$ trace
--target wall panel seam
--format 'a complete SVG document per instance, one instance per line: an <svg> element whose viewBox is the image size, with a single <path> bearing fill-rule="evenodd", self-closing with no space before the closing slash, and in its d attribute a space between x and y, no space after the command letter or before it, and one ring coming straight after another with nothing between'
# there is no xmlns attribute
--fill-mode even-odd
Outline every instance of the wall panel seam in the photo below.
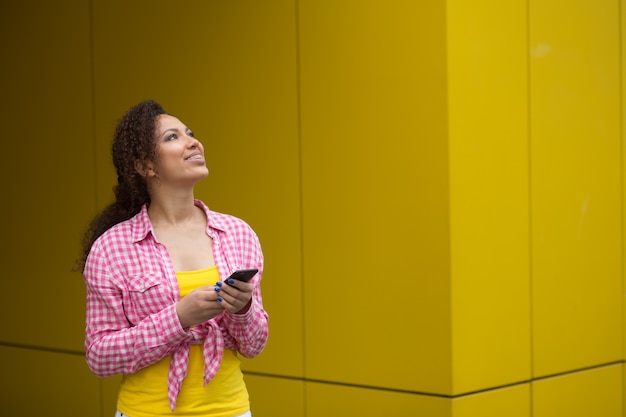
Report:
<svg viewBox="0 0 626 417"><path fill-rule="evenodd" d="M307 374L306 363L306 353L307 349L306 342L306 302L304 290L305 286L304 276L305 272L304 211L303 161L302 148L302 109L301 86L301 62L300 49L301 45L300 32L300 7L299 0L294 0L295 49L296 91L296 115L298 155L298 169L299 201L300 219L299 223L300 231L300 275L301 283L300 287L301 291L301 314L302 320L301 324L302 350L302 369L305 375ZM306 387L303 383L303 416L306 417L307 411L307 398Z"/></svg>
<svg viewBox="0 0 626 417"><path fill-rule="evenodd" d="M75 356L85 356L85 351L78 351L67 349L54 348L42 346L31 345L25 344L21 344L6 342L0 342L0 346L25 350L63 354Z"/></svg>
<svg viewBox="0 0 626 417"><path fill-rule="evenodd" d="M528 255L529 311L529 359L530 373L531 381L534 376L534 323L533 316L534 312L533 305L533 236L532 228L533 226L532 207L533 198L532 193L532 132L531 128L532 124L531 115L531 55L530 57L531 29L531 0L526 0L526 53L527 61L526 65L527 75L526 81L527 95L527 160L528 168L527 175L528 187L527 191L528 195ZM531 385L529 391L529 403L530 417L533 417L533 390Z"/></svg>
<svg viewBox="0 0 626 417"><path fill-rule="evenodd" d="M283 375L263 373L250 371L244 371L244 375L252 375L258 377L276 378L285 380L298 381L305 383L314 383L345 387L348 388L367 389L381 391L440 398L447 399L457 399L473 395L480 394L502 389L529 384L549 379L556 378L607 367L622 365L626 365L626 360L615 361L571 370L515 382L467 392L451 395L420 391L408 390L378 386L365 385L350 383L346 383L335 381Z"/></svg>

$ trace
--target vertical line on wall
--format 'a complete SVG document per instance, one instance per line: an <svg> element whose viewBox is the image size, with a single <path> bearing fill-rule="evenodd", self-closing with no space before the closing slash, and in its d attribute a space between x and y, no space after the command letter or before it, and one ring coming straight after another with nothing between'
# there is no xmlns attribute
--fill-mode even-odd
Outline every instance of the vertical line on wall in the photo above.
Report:
<svg viewBox="0 0 626 417"><path fill-rule="evenodd" d="M626 219L624 213L626 205L624 200L626 196L624 190L625 184L624 180L625 174L624 158L625 154L624 140L626 139L624 129L624 115L626 115L624 108L625 97L624 96L624 64L626 57L624 57L624 39L625 33L623 17L624 17L624 1L618 1L618 46L619 50L618 59L618 65L620 76L618 81L618 85L620 90L619 99L619 107L622 117L619 118L620 168L620 202L621 224L620 236L621 244L621 263L620 267L621 277L621 293L622 297L621 308L622 335L621 340L622 374L622 415L626 416L626 384L626 374L624 361L625 343L625 326L624 319L626 311L624 304L624 294L626 294L625 280L625 261L624 257L625 253L625 225Z"/></svg>
<svg viewBox="0 0 626 417"><path fill-rule="evenodd" d="M527 0L526 5L526 25L527 29L526 36L527 41L526 45L527 67L527 130L528 146L527 150L528 172L528 238L529 284L529 352L530 373L529 392L530 402L529 406L530 416L533 417L533 391L534 369L534 350L533 293L533 239L532 193L532 121L531 110L532 106L531 81L532 77L531 68L531 56L530 52L531 44L531 26L530 22L531 16L531 0Z"/></svg>
<svg viewBox="0 0 626 417"><path fill-rule="evenodd" d="M299 0L295 0L294 5L295 34L296 72L296 103L297 119L298 163L299 198L300 214L300 263L301 294L302 322L302 367L304 379L302 382L303 402L303 416L306 417L307 413L307 385L305 381L307 377L306 362L306 306L304 278L305 251L304 250L304 220L303 175L302 134L301 93L301 73L300 40Z"/></svg>
<svg viewBox="0 0 626 417"><path fill-rule="evenodd" d="M94 50L94 25L93 0L89 0L89 50L90 80L91 112L91 124L92 130L91 132L92 140L93 175L94 181L92 193L93 203L93 210L96 211L98 207L97 195L98 185L98 170L97 147L96 131L95 90L95 73Z"/></svg>

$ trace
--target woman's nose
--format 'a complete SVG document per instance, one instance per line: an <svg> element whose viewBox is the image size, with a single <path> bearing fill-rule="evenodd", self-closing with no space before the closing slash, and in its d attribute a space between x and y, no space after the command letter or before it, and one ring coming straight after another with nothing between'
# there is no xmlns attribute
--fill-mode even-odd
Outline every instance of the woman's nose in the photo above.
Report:
<svg viewBox="0 0 626 417"><path fill-rule="evenodd" d="M189 145L190 148L197 148L201 145L200 144L199 140L194 137L189 137L190 140Z"/></svg>

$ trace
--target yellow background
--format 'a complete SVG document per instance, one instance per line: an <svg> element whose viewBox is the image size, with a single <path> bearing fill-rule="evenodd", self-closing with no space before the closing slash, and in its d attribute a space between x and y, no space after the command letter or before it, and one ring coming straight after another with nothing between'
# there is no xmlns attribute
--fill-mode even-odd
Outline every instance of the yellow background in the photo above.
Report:
<svg viewBox="0 0 626 417"><path fill-rule="evenodd" d="M618 0L413 1L331 0L206 1L40 0L0 4L2 161L0 165L2 254L0 357L3 415L113 416L118 377L99 379L89 372L83 359L84 289L81 275L71 271L88 220L111 200L115 178L110 159L110 142L116 121L133 103L152 97L191 127L205 146L211 176L197 187L197 195L214 209L243 217L258 232L267 261L262 293L270 318L270 338L265 352L244 364L254 417L414 416L461 417L625 416L624 271L625 122L626 2Z"/></svg>

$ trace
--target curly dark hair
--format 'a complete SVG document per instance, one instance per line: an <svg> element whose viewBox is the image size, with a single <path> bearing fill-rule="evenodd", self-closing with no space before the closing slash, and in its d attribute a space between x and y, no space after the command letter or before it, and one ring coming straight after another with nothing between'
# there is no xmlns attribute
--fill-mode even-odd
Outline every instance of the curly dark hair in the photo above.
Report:
<svg viewBox="0 0 626 417"><path fill-rule="evenodd" d="M95 240L107 230L113 226L132 217L139 212L142 206L151 202L145 177L139 174L136 169L136 162L142 163L149 161L156 163L156 148L155 135L157 116L167 113L160 104L153 100L145 100L130 108L120 120L116 127L112 147L112 159L116 170L118 183L114 188L115 201L108 206L93 219L83 238L81 258L77 261L76 270L83 271L87 257Z"/></svg>

